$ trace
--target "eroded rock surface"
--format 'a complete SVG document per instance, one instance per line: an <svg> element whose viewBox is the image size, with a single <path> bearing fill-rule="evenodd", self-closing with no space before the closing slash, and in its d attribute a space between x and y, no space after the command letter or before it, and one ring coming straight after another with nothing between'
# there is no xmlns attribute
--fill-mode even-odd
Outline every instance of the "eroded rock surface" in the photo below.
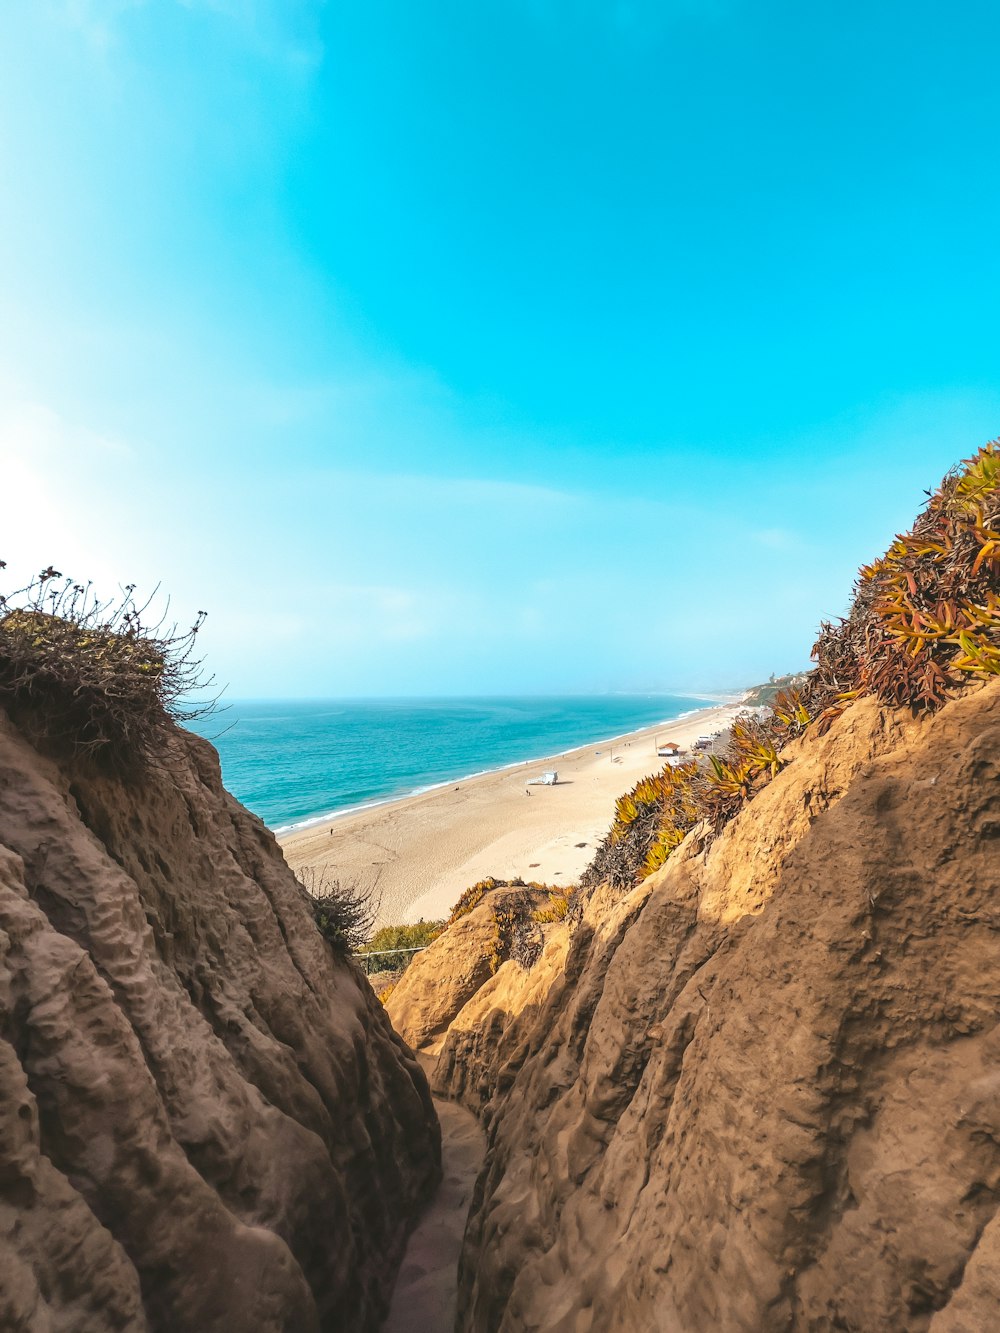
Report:
<svg viewBox="0 0 1000 1333"><path fill-rule="evenodd" d="M430 1078L435 1094L459 1101L479 1115L500 1089L508 1086L508 1058L513 1056L516 1068L524 1058L522 1043L529 1016L547 1002L552 986L562 981L569 940L569 928L565 923L545 926L545 944L537 961L528 971L512 960L505 961L455 1016L437 1050L437 1059Z"/></svg>
<svg viewBox="0 0 1000 1333"><path fill-rule="evenodd" d="M467 1001L444 1037L434 1081L481 1112L489 1143L464 1245L458 1326L468 1331L545 1329L549 1333L826 1329L971 1332L995 1326L1000 1303L1000 724L1000 682L953 700L937 716L914 721L862 699L823 737L809 737L787 753L793 761L706 850L695 831L664 869L626 897L596 892L553 976L496 978Z"/></svg>
<svg viewBox="0 0 1000 1333"><path fill-rule="evenodd" d="M518 952L512 937L502 944L496 918L512 911L520 918L534 953L542 950L551 933L551 924L537 918L551 917L554 897L565 903L558 890L549 891L539 886L500 883L485 892L477 904L452 923L427 949L416 955L387 999L386 1009L398 1033L415 1048L427 1048L442 1038L464 1007L486 987L490 994L499 995L504 989L504 981L496 982L492 967L497 966L496 977L522 976L523 972L513 961L500 962L506 955Z"/></svg>
<svg viewBox="0 0 1000 1333"><path fill-rule="evenodd" d="M491 909L495 890L470 912L457 920L425 950L415 956L386 1002L386 1010L399 1034L415 1048L424 1046L444 1033L455 1016L491 975L489 958L496 930Z"/></svg>
<svg viewBox="0 0 1000 1333"><path fill-rule="evenodd" d="M377 1329L413 1219L439 1178L440 1138L425 1078L358 970L337 959L323 941L270 833L222 789L216 754L208 743L179 732L161 766L130 784L76 772L40 756L0 715L0 1272L0 1329L189 1331Z"/></svg>

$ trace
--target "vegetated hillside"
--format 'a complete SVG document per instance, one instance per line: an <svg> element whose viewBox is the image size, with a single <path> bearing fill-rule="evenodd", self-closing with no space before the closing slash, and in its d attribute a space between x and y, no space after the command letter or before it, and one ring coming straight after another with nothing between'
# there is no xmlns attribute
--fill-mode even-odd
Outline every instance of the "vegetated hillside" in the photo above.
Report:
<svg viewBox="0 0 1000 1333"><path fill-rule="evenodd" d="M773 676L768 681L749 687L742 695L741 702L748 707L770 706L783 691L800 688L806 683L807 672L799 672Z"/></svg>
<svg viewBox="0 0 1000 1333"><path fill-rule="evenodd" d="M1000 981L1000 626L997 614L997 450L990 447L948 480L913 529L863 575L856 606L844 624L822 629L816 673L761 731L746 730L718 766L624 797L603 852L610 874L591 878L530 969L508 960L467 998L442 1033L433 1084L481 1113L489 1143L467 1230L461 1269L459 1327L464 1330L668 1331L840 1329L953 1332L993 1327L1000 1298L1000 1103L996 1070ZM409 970L410 991L445 958L445 934Z"/></svg>
<svg viewBox="0 0 1000 1333"><path fill-rule="evenodd" d="M147 675L162 669L163 655L138 629L8 610L0 622L0 850L0 1328L7 1330L154 1330L177 1333L376 1329L387 1304L408 1230L439 1177L439 1135L426 1081L357 968L331 950L269 831L223 790L215 749L173 725Z"/></svg>

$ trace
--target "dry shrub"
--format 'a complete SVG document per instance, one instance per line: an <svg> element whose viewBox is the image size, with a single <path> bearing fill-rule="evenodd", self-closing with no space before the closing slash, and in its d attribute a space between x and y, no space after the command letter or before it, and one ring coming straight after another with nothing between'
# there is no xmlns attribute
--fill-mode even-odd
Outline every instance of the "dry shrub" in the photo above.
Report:
<svg viewBox="0 0 1000 1333"><path fill-rule="evenodd" d="M328 875L327 871L307 866L300 870L297 877L306 897L315 922L322 935L340 955L359 951L369 940L381 903L376 884L365 888L356 881L343 882Z"/></svg>
<svg viewBox="0 0 1000 1333"><path fill-rule="evenodd" d="M192 692L212 684L201 677L201 662L194 657L195 640L206 613L199 612L194 624L183 634L159 621L146 623L150 602L137 603L134 585L125 586L118 599L100 601L89 584L76 583L49 566L26 587L0 596L0 701L17 723L36 739L73 754L91 757L111 768L126 769L157 757L173 722L191 721L212 711L215 702L191 704Z"/></svg>
<svg viewBox="0 0 1000 1333"><path fill-rule="evenodd" d="M531 918L534 901L532 893L525 888L496 897L492 905L493 936L489 958L491 972L495 973L503 962L513 958L524 970L531 968L542 950L543 940L541 929Z"/></svg>
<svg viewBox="0 0 1000 1333"><path fill-rule="evenodd" d="M530 970L537 961L544 947L544 937L539 926L531 920L530 915L526 914L519 920L510 944L509 957L524 971Z"/></svg>
<svg viewBox="0 0 1000 1333"><path fill-rule="evenodd" d="M525 881L521 878L502 879L489 876L465 890L453 907L445 926L446 928L474 910L488 893L498 888L525 889L549 893L562 891L536 881Z"/></svg>
<svg viewBox="0 0 1000 1333"><path fill-rule="evenodd" d="M534 881L525 881L518 877L508 880L487 877L463 892L451 913L446 928L472 911L493 890L509 890L495 895L491 908L493 928L489 957L490 970L495 973L503 962L511 958L527 971L534 964L541 952L544 941L541 925L563 919L569 912L571 888L564 889ZM538 893L546 895L546 905L536 908Z"/></svg>

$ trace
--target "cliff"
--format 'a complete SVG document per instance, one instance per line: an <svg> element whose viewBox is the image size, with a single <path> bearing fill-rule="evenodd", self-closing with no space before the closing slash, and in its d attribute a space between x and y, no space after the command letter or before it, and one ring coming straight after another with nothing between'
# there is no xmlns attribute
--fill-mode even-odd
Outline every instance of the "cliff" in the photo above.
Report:
<svg viewBox="0 0 1000 1333"><path fill-rule="evenodd" d="M630 890L595 889L576 924L549 927L542 957L527 971L508 961L450 1016L432 1082L481 1114L489 1142L463 1245L458 1326L464 1330L685 1330L978 1330L993 1326L1000 1292L1000 1031L995 1000L1000 991L1000 680L960 693L931 716L861 698L820 735L815 729L787 747L784 768L713 840L696 827L664 867ZM407 989L417 997L446 955L442 940L412 965Z"/></svg>
<svg viewBox="0 0 1000 1333"><path fill-rule="evenodd" d="M0 1327L6 1330L241 1330L370 1330L378 1327L413 1218L439 1179L440 1136L425 1078L358 971L330 951L268 830L224 791L213 747L175 727L151 766L128 782L97 773L92 765L43 757L0 712L0 1272Z"/></svg>

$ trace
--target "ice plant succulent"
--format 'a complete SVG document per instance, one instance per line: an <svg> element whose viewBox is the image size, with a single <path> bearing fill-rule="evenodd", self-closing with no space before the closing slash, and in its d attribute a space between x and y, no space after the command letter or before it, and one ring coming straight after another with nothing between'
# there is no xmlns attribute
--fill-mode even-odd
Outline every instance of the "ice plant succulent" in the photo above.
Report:
<svg viewBox="0 0 1000 1333"><path fill-rule="evenodd" d="M586 889L604 881L619 888L633 885L661 867L695 824L703 823L706 837L712 837L785 766L784 746L813 727L822 733L858 698L871 694L887 705L930 710L941 706L952 691L976 680L1000 675L1000 440L990 442L946 476L908 533L897 535L883 556L860 570L849 615L835 623L822 623L813 652L814 667L796 687L777 692L765 716L741 718L733 727L722 753L645 778L618 800L613 824L582 880Z"/></svg>
<svg viewBox="0 0 1000 1333"><path fill-rule="evenodd" d="M811 713L826 725L856 698L869 693L890 704L935 709L966 679L1000 674L1000 441L990 442L947 475L908 533L897 535L884 556L861 569L850 614L836 625L824 624L813 653L817 664L805 690Z"/></svg>

